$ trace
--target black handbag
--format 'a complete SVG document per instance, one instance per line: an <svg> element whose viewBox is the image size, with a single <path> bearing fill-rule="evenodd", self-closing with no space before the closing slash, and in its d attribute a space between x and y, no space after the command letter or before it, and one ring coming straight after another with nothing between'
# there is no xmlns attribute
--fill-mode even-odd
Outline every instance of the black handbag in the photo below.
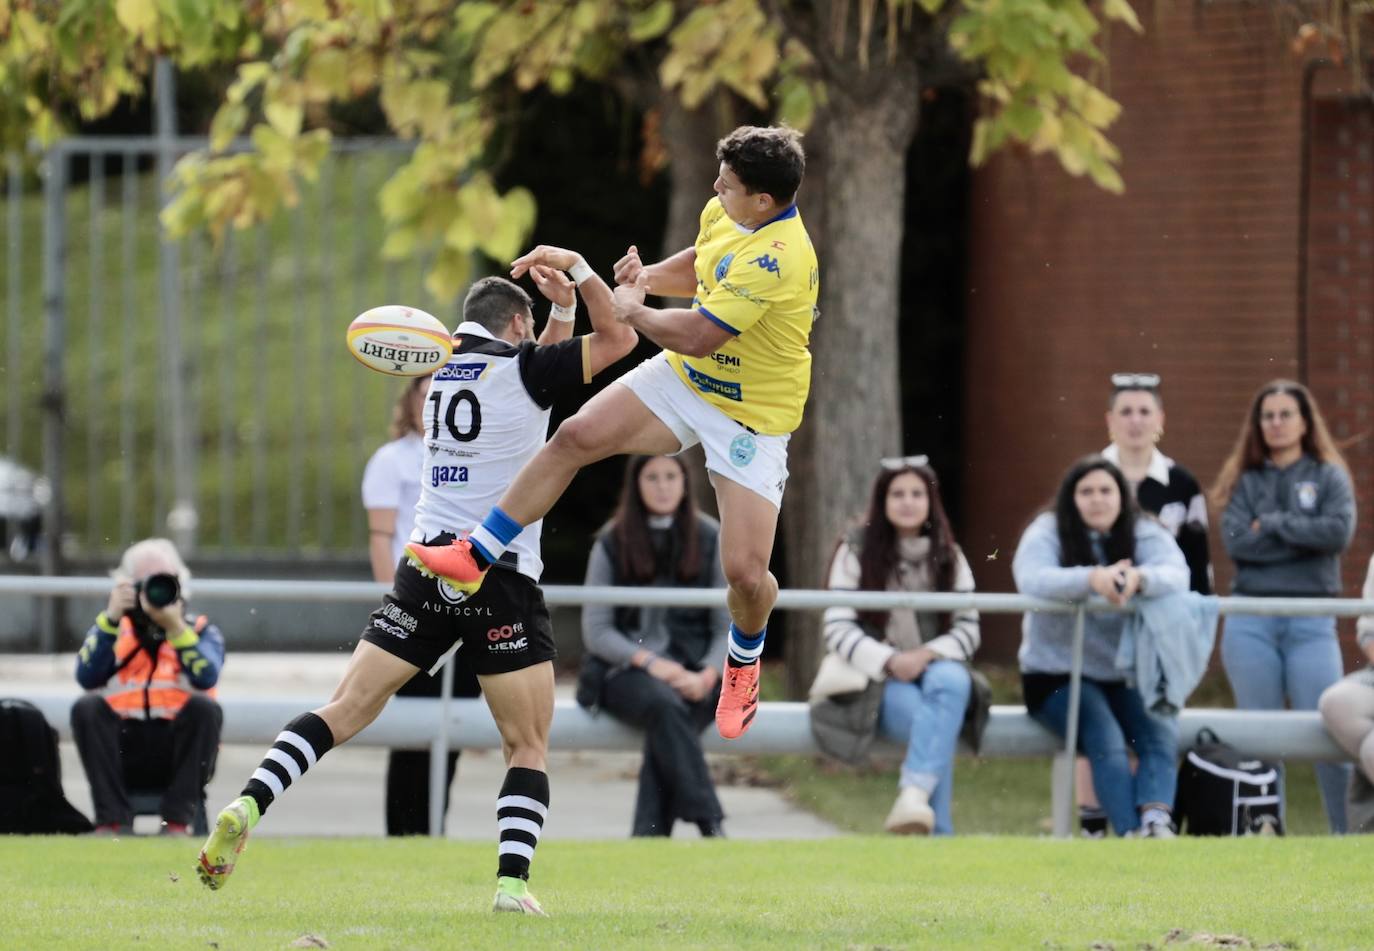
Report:
<svg viewBox="0 0 1374 951"><path fill-rule="evenodd" d="M594 713L598 711L602 704L604 687L606 679L613 666L596 655L585 653L579 672L575 692L575 701L582 708Z"/></svg>

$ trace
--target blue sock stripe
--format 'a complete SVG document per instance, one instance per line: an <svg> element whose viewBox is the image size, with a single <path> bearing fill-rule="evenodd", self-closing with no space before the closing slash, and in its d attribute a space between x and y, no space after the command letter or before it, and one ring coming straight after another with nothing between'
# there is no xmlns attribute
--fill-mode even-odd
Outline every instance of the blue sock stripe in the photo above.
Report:
<svg viewBox="0 0 1374 951"><path fill-rule="evenodd" d="M767 626L757 634L752 636L742 633L733 622L729 630L729 637L732 642L743 650L749 651L758 648L765 641Z"/></svg>
<svg viewBox="0 0 1374 951"><path fill-rule="evenodd" d="M523 528L498 507L493 507L481 525L503 546L507 546L519 535Z"/></svg>

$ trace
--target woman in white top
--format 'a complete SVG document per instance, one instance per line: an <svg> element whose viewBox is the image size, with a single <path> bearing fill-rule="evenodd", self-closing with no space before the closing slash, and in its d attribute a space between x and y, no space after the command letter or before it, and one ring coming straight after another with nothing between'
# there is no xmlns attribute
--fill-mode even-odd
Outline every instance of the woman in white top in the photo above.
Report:
<svg viewBox="0 0 1374 951"><path fill-rule="evenodd" d="M369 553L374 581L390 585L412 528L415 508L420 494L420 481L425 449L423 437L423 410L430 377L419 377L410 381L396 401L390 425L391 440L379 448L371 457L364 471L361 490L363 506L367 512L369 535Z"/></svg>
<svg viewBox="0 0 1374 951"><path fill-rule="evenodd" d="M878 721L879 731L908 748L899 775L899 794L884 824L887 831L899 834L952 834L953 759L973 686L967 665L980 643L979 618L974 609L942 614L903 610L872 612L836 607L824 611L825 647L875 680L884 682ZM923 456L882 460L864 520L839 543L831 564L827 587L833 590L944 591L973 592L975 579L953 535L941 501L937 477Z"/></svg>

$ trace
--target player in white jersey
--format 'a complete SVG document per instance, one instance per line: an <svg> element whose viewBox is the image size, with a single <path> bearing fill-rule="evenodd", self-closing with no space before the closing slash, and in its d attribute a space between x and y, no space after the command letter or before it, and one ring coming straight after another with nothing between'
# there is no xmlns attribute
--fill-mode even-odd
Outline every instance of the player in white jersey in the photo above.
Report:
<svg viewBox="0 0 1374 951"><path fill-rule="evenodd" d="M469 597L399 561L394 587L374 613L329 704L291 720L248 781L241 796L222 811L199 857L198 874L210 889L223 886L261 813L328 750L352 737L378 716L389 698L420 670L436 671L455 651L476 675L502 738L508 771L497 802L499 842L498 888L493 910L543 914L527 887L529 867L548 810L547 747L554 697L554 646L547 608L537 584L542 567L537 524L508 550L481 591ZM539 290L554 303L545 331L535 343L530 296L510 281L494 277L475 282L465 299L452 359L432 377L424 414L425 453L413 540L443 545L488 510L518 470L546 442L551 403L560 394L590 383L593 376L634 349L637 332L615 320L611 291L574 252L543 247L545 266L528 269ZM577 293L565 269L576 275L591 319L592 334L570 337Z"/></svg>

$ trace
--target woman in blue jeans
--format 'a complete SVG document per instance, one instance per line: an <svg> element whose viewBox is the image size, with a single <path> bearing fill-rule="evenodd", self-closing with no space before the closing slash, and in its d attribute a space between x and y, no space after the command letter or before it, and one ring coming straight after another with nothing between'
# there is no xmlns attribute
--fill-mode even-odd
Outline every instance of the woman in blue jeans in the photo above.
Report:
<svg viewBox="0 0 1374 951"><path fill-rule="evenodd" d="M1095 593L1120 606L1137 597L1155 597L1189 590L1189 568L1174 538L1160 523L1139 513L1121 470L1101 456L1088 456L1071 467L1059 487L1053 510L1040 514L1023 533L1012 564L1017 589L1023 594L1057 600L1082 601ZM1149 714L1139 693L1127 683L1114 663L1126 619L1122 613L1089 613L1085 620L1078 746L1090 762L1094 788L1116 834L1174 837L1171 815L1177 776L1177 736L1175 720ZM1028 713L1062 738L1067 732L1074 615L1027 612L1023 619L1023 640L1018 655ZM1139 767L1132 773L1129 751L1135 752Z"/></svg>
<svg viewBox="0 0 1374 951"><path fill-rule="evenodd" d="M827 609L824 618L826 648L883 685L878 727L882 733L908 747L899 776L899 794L884 824L894 834L952 834L953 759L972 689L968 665L981 640L977 611L959 611L950 615L899 610L888 612L861 612L839 607ZM828 587L835 590L947 591L972 592L975 584L968 563L954 541L935 474L924 456L882 460L864 521L848 532L838 545L830 567Z"/></svg>
<svg viewBox="0 0 1374 951"><path fill-rule="evenodd" d="M1341 593L1340 556L1352 541L1356 518L1354 496L1347 466L1330 436L1317 405L1307 388L1296 382L1275 380L1262 387L1253 399L1234 449L1224 464L1213 491L1213 500L1223 511L1221 537L1236 567L1233 594L1254 597L1339 597ZM1239 709L1316 709L1323 690L1340 680L1343 668L1333 616L1292 617L1231 615L1225 621L1222 643L1222 660ZM1345 764L1321 764L1315 768L1332 833L1346 831L1345 790L1350 768Z"/></svg>

